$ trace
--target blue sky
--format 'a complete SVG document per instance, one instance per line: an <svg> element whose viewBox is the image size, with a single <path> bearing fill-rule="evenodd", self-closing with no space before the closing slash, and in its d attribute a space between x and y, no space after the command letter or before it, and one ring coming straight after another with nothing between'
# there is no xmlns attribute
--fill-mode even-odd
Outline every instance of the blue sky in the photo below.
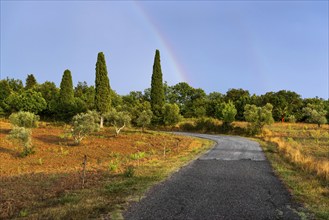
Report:
<svg viewBox="0 0 329 220"><path fill-rule="evenodd" d="M52 81L59 85L64 69L71 69L74 85L79 81L87 81L88 85L94 85L96 54L101 51L105 54L112 89L123 95L135 90L142 91L150 85L155 49L160 49L163 78L171 85L184 81L196 88L203 88L207 93L215 91L224 93L231 88L242 88L259 95L270 91L289 90L299 93L304 98L316 96L329 99L328 60L328 1L267 1L162 1L123 1L1 1L1 78L11 77L25 81L27 74L34 74L38 82Z"/></svg>

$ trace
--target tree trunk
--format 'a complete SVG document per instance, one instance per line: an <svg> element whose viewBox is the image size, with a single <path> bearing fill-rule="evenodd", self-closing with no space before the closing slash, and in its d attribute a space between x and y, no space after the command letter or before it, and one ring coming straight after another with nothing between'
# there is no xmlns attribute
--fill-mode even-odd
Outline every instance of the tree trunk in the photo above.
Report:
<svg viewBox="0 0 329 220"><path fill-rule="evenodd" d="M100 128L103 128L103 123L104 119L102 115L101 117L100 124Z"/></svg>

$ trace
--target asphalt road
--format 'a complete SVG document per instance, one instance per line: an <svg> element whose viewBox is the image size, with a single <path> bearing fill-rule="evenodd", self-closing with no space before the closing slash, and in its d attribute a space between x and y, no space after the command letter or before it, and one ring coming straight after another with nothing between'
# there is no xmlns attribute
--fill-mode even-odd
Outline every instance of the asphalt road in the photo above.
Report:
<svg viewBox="0 0 329 220"><path fill-rule="evenodd" d="M132 203L124 214L124 219L145 219L149 220L164 219L203 219L201 220L213 219L300 219L293 208L298 206L292 204L290 195L279 180L274 174L258 143L239 137L206 135L182 133L181 134L201 137L213 140L217 142L214 148L173 175L167 180L155 186L149 191L144 199L137 203Z"/></svg>

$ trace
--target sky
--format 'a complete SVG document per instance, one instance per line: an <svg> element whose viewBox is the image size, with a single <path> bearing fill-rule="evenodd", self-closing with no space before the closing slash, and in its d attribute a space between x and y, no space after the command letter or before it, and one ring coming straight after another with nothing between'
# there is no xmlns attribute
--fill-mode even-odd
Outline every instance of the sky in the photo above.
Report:
<svg viewBox="0 0 329 220"><path fill-rule="evenodd" d="M50 81L55 82L58 87L65 69L71 70L74 84L85 81L90 85L94 85L95 77L95 67L98 51L105 54L111 88L121 95L127 94L131 91L142 91L150 86L155 50L159 49L160 53L163 78L170 86L185 81L194 88L203 88L207 93L214 92L226 93L229 88L240 88L248 90L253 94L261 95L271 91L288 90L296 92L304 98L317 97L329 99L328 40L328 1L269 1L265 0L251 1L5 1L1 0L1 60L0 67L1 79L8 77L25 81L27 74L33 74L39 83Z"/></svg>

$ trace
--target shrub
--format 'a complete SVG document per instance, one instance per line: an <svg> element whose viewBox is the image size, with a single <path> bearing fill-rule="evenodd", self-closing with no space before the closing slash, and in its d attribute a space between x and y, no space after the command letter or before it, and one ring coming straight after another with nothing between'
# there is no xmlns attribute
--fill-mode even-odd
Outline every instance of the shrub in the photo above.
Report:
<svg viewBox="0 0 329 220"><path fill-rule="evenodd" d="M220 127L218 123L216 123L216 120L211 118L201 118L196 121L195 129L198 131L207 132L214 132L218 131Z"/></svg>
<svg viewBox="0 0 329 220"><path fill-rule="evenodd" d="M307 107L303 108L303 113L306 118L306 122L313 123L317 124L319 128L320 127L322 123L323 124L327 123L326 115L327 113L323 108L322 106L316 106L309 104L308 103Z"/></svg>
<svg viewBox="0 0 329 220"><path fill-rule="evenodd" d="M267 103L266 105L262 107L258 107L254 105L247 104L244 109L244 116L247 122L249 122L248 129L250 134L252 135L261 133L263 127L267 124L272 124L274 121L272 115L272 111L273 107L271 104Z"/></svg>
<svg viewBox="0 0 329 220"><path fill-rule="evenodd" d="M9 139L15 139L19 141L23 146L24 149L22 153L21 154L22 157L24 157L30 154L34 153L32 145L31 132L31 130L27 128L21 127L14 127L10 133L9 135Z"/></svg>
<svg viewBox="0 0 329 220"><path fill-rule="evenodd" d="M180 121L182 117L179 112L180 112L180 110L177 104L168 104L168 103L163 106L162 111L163 121L164 125L174 125Z"/></svg>
<svg viewBox="0 0 329 220"><path fill-rule="evenodd" d="M235 120L235 117L237 113L237 111L232 101L227 102L229 103L224 103L223 105L222 112L223 120L223 124L224 128L229 128L231 127L231 123Z"/></svg>
<svg viewBox="0 0 329 220"><path fill-rule="evenodd" d="M21 112L11 114L9 118L10 122L15 126L27 128L33 128L37 127L37 124L40 118L39 116L29 112L19 111Z"/></svg>
<svg viewBox="0 0 329 220"><path fill-rule="evenodd" d="M134 176L135 174L135 170L134 166L130 165L131 166L127 166L124 172L124 176L130 178Z"/></svg>
<svg viewBox="0 0 329 220"><path fill-rule="evenodd" d="M145 126L146 126L150 125L153 114L151 110L144 110L144 111L140 113L139 117L137 118L137 122L136 120L138 126L141 127L143 132L144 132L144 130Z"/></svg>
<svg viewBox="0 0 329 220"><path fill-rule="evenodd" d="M74 116L72 120L72 127L73 125L72 131L72 135L74 138L76 144L78 144L86 137L91 133L97 131L98 131L99 127L98 120L98 114L94 111L89 111L86 113L81 113Z"/></svg>

